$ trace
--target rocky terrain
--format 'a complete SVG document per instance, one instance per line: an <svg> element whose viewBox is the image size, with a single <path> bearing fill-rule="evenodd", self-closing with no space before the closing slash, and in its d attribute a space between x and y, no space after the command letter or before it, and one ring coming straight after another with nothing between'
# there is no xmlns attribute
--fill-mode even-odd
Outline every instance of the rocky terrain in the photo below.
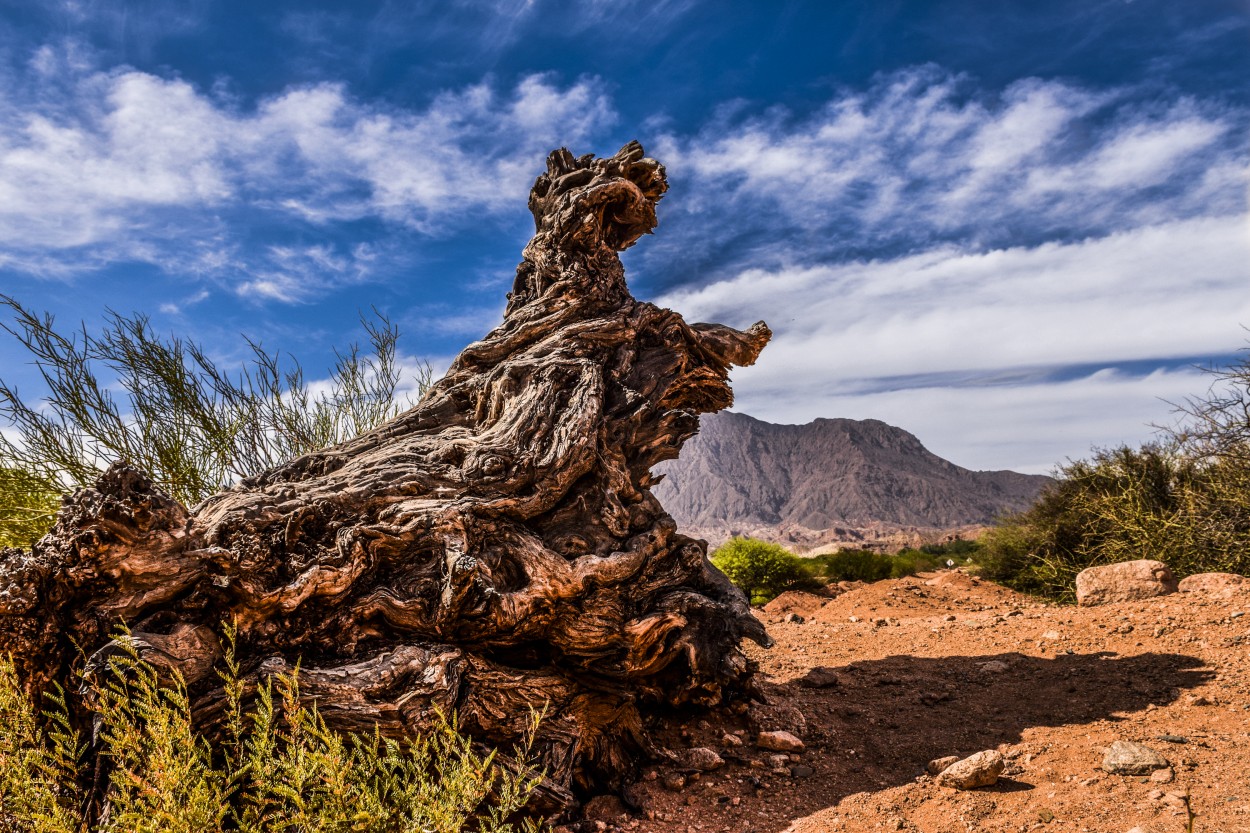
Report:
<svg viewBox="0 0 1250 833"><path fill-rule="evenodd" d="M679 459L656 466L666 479L653 491L681 526L715 545L738 533L785 543L799 549L814 549L832 543L876 545L883 549L930 542L989 523L998 515L1027 507L1050 478L1007 471L979 472L963 469L931 453L910 433L877 420L819 419L805 425L776 425L742 414L723 412L702 417L699 434L687 443Z"/></svg>
<svg viewBox="0 0 1250 833"><path fill-rule="evenodd" d="M750 651L761 665L767 702L714 721L693 716L663 739L679 763L653 768L621 798L608 795L590 802L587 819L572 829L666 833L817 833L821 831L1075 831L1083 833L1180 833L1194 812L1193 830L1203 833L1250 832L1250 615L1250 590L1210 590L1090 607L1055 606L952 571L860 586L831 599L804 593L784 594L759 613L778 645ZM989 750L1000 753L1004 768L995 785L964 790L944 785L925 771L928 762L948 756L965 757ZM1142 775L1111 774L1103 766L1107 750L1121 741L1146 745L1168 764ZM791 753L771 734L788 731L803 745Z"/></svg>

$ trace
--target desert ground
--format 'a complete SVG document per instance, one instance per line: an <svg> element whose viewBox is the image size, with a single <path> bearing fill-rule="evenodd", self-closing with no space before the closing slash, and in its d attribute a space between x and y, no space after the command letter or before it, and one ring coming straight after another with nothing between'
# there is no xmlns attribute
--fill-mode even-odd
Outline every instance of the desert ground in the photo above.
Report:
<svg viewBox="0 0 1250 833"><path fill-rule="evenodd" d="M767 702L713 719L695 714L661 739L679 763L654 767L622 795L597 798L588 803L585 820L566 828L601 831L813 833L820 831L1079 831L1083 833L1171 833L1191 828L1202 833L1250 832L1250 615L1250 592L1180 593L1153 599L1087 608L1049 604L952 570L847 589L835 598L788 592L758 612L778 644L768 650L752 648ZM998 749L1008 762L996 785L965 791L939 785L925 770L929 760ZM1143 742L1171 764L1149 776L1112 775L1101 768L1105 748L1117 740ZM758 733L785 730L803 739L804 751L786 754L758 747Z"/></svg>

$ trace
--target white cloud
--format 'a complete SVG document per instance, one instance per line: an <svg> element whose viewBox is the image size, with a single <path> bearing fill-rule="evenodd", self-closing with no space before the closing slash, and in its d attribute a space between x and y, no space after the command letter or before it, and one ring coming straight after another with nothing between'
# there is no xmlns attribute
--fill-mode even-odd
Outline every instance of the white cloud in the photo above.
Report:
<svg viewBox="0 0 1250 833"><path fill-rule="evenodd" d="M544 74L525 77L511 90L501 91L488 82L437 95L424 110L403 110L357 100L341 85L323 84L287 90L248 109L178 79L125 69L87 73L40 49L32 58L33 80L0 90L0 259L14 265L38 263L52 253L49 271L92 268L100 261L134 259L165 263L236 212L257 211L318 222L374 216L434 233L459 216L514 208L532 182L536 160L554 145L579 143L615 118L599 80L588 78L564 87ZM259 275L250 290L290 300L290 281Z"/></svg>
<svg viewBox="0 0 1250 833"><path fill-rule="evenodd" d="M931 245L934 238L995 247L1042 237L1096 235L1170 218L1244 210L1249 172L1244 150L1250 114L1211 102L1187 100L1144 106L1135 90L1092 91L1054 80L1023 79L994 94L976 88L973 81L928 65L883 76L867 89L841 91L810 116L799 118L779 107L754 116L736 111L692 135L667 134L660 137L656 152L692 196L668 210L682 230L704 228L729 244L739 234L808 230L806 257L839 257L841 252Z"/></svg>
<svg viewBox="0 0 1250 833"><path fill-rule="evenodd" d="M976 252L944 247L892 260L772 270L752 269L697 289L674 291L658 299L693 320L713 320L743 326L763 318L776 334L756 366L734 372L740 409L760 417L800 423L819 416L873 416L911 428L922 418L945 427L939 441L957 447L963 431L984 435L994 425L1009 426L1018 445L996 444L997 458L982 454L977 465L1036 468L1035 433L1017 430L1021 419L1008 413L1026 390L1036 399L1051 390L1052 400L1039 410L1057 419L1070 409L1077 422L1050 425L1048 435L1080 438L1062 454L1079 457L1091 442L1104 442L1107 432L1079 433L1113 412L1121 428L1149 422L1153 415L1133 419L1127 406L1108 409L1106 399L1091 395L1091 405L1080 406L1073 387L1038 381L1027 387L990 384L1005 376L1041 377L1036 368L1099 366L1232 353L1250 322L1250 240L1246 215L1181 220L1071 243ZM984 398L994 407L983 411L971 405ZM932 379L961 380L932 387ZM906 402L912 402L916 413L908 420ZM1131 383L1116 379L1121 390Z"/></svg>

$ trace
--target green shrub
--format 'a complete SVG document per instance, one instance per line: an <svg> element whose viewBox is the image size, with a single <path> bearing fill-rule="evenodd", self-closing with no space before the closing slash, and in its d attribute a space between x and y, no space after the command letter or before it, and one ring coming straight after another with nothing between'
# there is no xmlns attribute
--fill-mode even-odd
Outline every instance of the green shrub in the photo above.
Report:
<svg viewBox="0 0 1250 833"><path fill-rule="evenodd" d="M112 658L108 668L94 684L98 741L107 764L107 820L92 830L146 833L237 831L244 833L355 831L370 833L454 833L471 828L486 833L509 833L517 828L507 820L521 808L541 779L527 763L538 717L531 724L527 744L516 751L516 764L506 765L493 754L479 754L452 721L442 721L429 733L403 743L375 735L345 737L328 729L322 716L300 702L297 673L257 687L255 704L246 711L237 667L229 656L224 674L227 696L227 738L216 749L195 732L185 688L179 679L163 685L156 670L131 652ZM77 833L88 828L79 784L82 741L72 729L62 697L52 697L51 730L44 732L9 660L0 660L0 829L37 833ZM526 819L520 829L536 832L541 825Z"/></svg>
<svg viewBox="0 0 1250 833"><path fill-rule="evenodd" d="M60 502L60 488L22 469L0 466L0 547L13 547L28 548L52 527Z"/></svg>
<svg viewBox="0 0 1250 833"><path fill-rule="evenodd" d="M744 537L735 537L716 549L711 556L712 563L746 594L752 604L763 604L788 589L813 586L814 582L802 559L777 544Z"/></svg>
<svg viewBox="0 0 1250 833"><path fill-rule="evenodd" d="M1198 460L1179 443L1154 443L1136 449L1127 447L1096 451L1090 459L1069 463L1058 471L1056 480L1028 510L1005 519L983 536L983 575L1019 590L1067 600L1074 598L1075 575L1087 567L1138 559L1153 559L1167 563L1179 577L1206 571L1250 572L1250 489L1237 465L1226 460Z"/></svg>
<svg viewBox="0 0 1250 833"><path fill-rule="evenodd" d="M857 550L843 550L833 553L813 557L810 561L810 570L823 583L842 581L856 581L871 582L914 575L920 572L938 569L944 565L944 559L923 550L905 549L895 554L884 554L865 549Z"/></svg>
<svg viewBox="0 0 1250 833"><path fill-rule="evenodd" d="M0 295L0 303L13 313L13 322L0 324L22 344L38 368L48 392L46 403L26 403L12 386L0 380L0 419L15 428L15 437L0 433L0 466L20 470L41 483L55 485L58 491L92 484L102 470L118 459L144 469L163 490L191 506L239 479L259 473L305 453L352 438L399 413L408 403L396 401L395 394L401 375L396 359L397 330L383 317L362 321L374 350L366 356L354 345L339 354L328 386L314 393L298 364L284 368L279 356L250 341L251 362L234 375L218 366L198 344L155 334L145 316L110 313L102 333L58 331L50 315L36 315L8 296ZM416 380L419 392L429 383L431 374L427 364Z"/></svg>

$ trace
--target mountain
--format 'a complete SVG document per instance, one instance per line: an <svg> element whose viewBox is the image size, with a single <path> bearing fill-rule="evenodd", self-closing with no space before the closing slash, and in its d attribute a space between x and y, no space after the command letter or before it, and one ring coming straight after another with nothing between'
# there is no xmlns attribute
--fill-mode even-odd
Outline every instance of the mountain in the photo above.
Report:
<svg viewBox="0 0 1250 833"><path fill-rule="evenodd" d="M949 531L988 524L1000 513L1026 508L1051 478L1008 471L970 471L930 453L914 435L878 420L818 419L805 425L775 425L743 414L723 412L702 417L700 432L685 445L679 459L655 467L665 478L653 491L682 528L717 542L739 533L813 547L837 541L870 542L898 534Z"/></svg>

